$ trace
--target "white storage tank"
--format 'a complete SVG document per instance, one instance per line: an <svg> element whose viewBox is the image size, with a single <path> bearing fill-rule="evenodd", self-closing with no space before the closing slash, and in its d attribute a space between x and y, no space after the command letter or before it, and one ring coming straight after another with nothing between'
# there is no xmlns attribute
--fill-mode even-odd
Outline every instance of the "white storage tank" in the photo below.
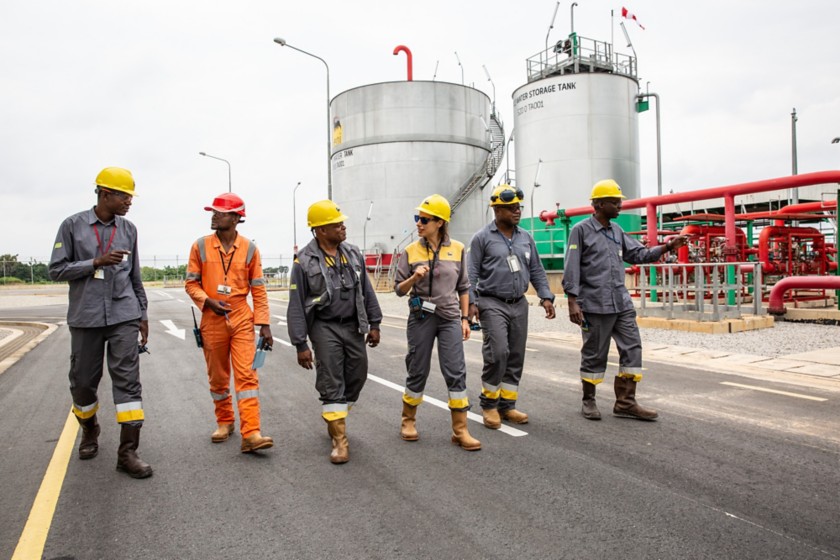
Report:
<svg viewBox="0 0 840 560"><path fill-rule="evenodd" d="M469 179L486 164L491 150L491 101L482 91L456 84L430 81L401 81L366 85L340 93L331 101L331 116L333 124L332 171L333 197L347 216L348 240L370 253L391 254L398 244L402 249L407 243L407 236L416 230L413 218L416 208L425 196L436 193L451 200ZM457 207L450 226L451 237L466 243L483 224L486 201L482 190L477 189ZM372 200L371 220L365 224Z"/></svg>

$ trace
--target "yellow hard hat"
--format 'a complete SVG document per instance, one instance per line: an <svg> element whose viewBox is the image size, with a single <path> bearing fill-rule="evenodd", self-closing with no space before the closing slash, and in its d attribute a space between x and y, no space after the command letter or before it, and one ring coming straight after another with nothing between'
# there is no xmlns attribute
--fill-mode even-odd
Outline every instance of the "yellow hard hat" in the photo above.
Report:
<svg viewBox="0 0 840 560"><path fill-rule="evenodd" d="M309 207L307 215L308 228L314 228L326 225L339 223L349 219L346 215L342 214L340 208L332 201L327 199L314 203Z"/></svg>
<svg viewBox="0 0 840 560"><path fill-rule="evenodd" d="M117 167L106 167L97 176L95 182L96 186L105 188L110 190L123 192L135 197L135 182L130 171L126 169Z"/></svg>
<svg viewBox="0 0 840 560"><path fill-rule="evenodd" d="M518 203L522 203L524 200L524 194L522 190L507 184L501 184L495 188L490 198L490 206L505 205Z"/></svg>
<svg viewBox="0 0 840 560"><path fill-rule="evenodd" d="M449 201L441 195L437 194L433 194L424 199L420 205L415 210L422 212L449 222L451 217L451 207Z"/></svg>
<svg viewBox="0 0 840 560"><path fill-rule="evenodd" d="M616 181L612 179L605 179L607 180L602 180L596 183L593 187L590 198L591 200L603 198L619 198L623 199L627 198L623 195L620 187Z"/></svg>

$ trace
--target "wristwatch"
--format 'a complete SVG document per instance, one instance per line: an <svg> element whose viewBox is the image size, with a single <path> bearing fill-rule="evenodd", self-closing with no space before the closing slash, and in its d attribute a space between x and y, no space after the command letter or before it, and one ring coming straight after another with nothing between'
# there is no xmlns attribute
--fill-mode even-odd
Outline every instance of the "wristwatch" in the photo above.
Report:
<svg viewBox="0 0 840 560"><path fill-rule="evenodd" d="M461 316L461 320L464 321L469 321L469 317L467 316Z"/></svg>

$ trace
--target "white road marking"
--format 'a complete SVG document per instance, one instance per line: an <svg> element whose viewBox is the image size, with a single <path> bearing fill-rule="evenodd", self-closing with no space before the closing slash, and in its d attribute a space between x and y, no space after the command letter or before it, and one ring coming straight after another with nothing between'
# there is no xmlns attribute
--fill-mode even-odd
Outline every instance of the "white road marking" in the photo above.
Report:
<svg viewBox="0 0 840 560"><path fill-rule="evenodd" d="M724 385L748 389L775 394L787 396L814 401L823 402L827 401L829 399L794 393L764 388L760 387L729 382L720 382Z"/></svg>
<svg viewBox="0 0 840 560"><path fill-rule="evenodd" d="M368 379L395 390L402 394L405 388L397 384L376 376L368 374ZM497 431L516 437L528 435L526 432L503 424ZM448 411L449 409L448 404L437 399L424 395L423 402ZM470 412L468 412L468 419L483 424L483 416Z"/></svg>
<svg viewBox="0 0 840 560"><path fill-rule="evenodd" d="M272 338L277 342L286 346L292 347L291 346L293 345L291 343L279 338L275 337Z"/></svg>
<svg viewBox="0 0 840 560"><path fill-rule="evenodd" d="M165 332L178 338L185 341L185 329L178 329L175 325L171 320L160 320L159 322L164 325L167 330Z"/></svg>
<svg viewBox="0 0 840 560"><path fill-rule="evenodd" d="M170 299L171 299L174 297L169 294L163 291L156 290L155 293L159 295L164 296Z"/></svg>

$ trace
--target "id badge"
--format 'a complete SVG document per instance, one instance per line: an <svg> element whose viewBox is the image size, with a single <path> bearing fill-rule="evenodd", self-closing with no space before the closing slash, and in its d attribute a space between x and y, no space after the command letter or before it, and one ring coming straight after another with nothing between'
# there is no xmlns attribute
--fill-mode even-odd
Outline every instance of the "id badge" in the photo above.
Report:
<svg viewBox="0 0 840 560"><path fill-rule="evenodd" d="M103 280L105 279L105 275L104 268L96 268L94 272L93 278L96 279Z"/></svg>
<svg viewBox="0 0 840 560"><path fill-rule="evenodd" d="M432 303L432 302L424 300L422 304L422 310L423 310L429 313L434 313L436 308L436 304Z"/></svg>
<svg viewBox="0 0 840 560"><path fill-rule="evenodd" d="M221 295L230 295L231 293L231 287L223 284L221 284L217 286L217 293Z"/></svg>
<svg viewBox="0 0 840 560"><path fill-rule="evenodd" d="M351 290L342 288L340 291L340 299L343 300L349 300L350 298L350 291Z"/></svg>
<svg viewBox="0 0 840 560"><path fill-rule="evenodd" d="M521 267L520 268L520 263L516 255L509 255L507 259L508 264L511 272L519 272Z"/></svg>

